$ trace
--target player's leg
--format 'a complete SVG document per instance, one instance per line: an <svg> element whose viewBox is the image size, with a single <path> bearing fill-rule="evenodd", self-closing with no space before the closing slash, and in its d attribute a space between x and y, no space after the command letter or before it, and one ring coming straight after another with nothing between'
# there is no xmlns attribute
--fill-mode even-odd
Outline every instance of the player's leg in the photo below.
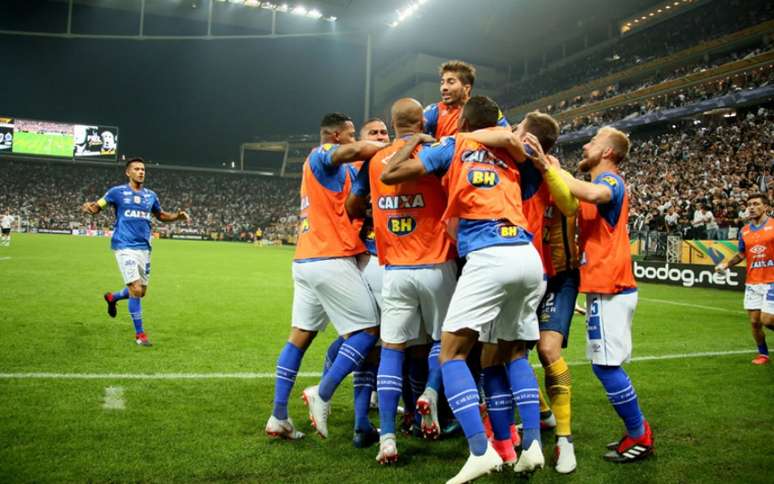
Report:
<svg viewBox="0 0 774 484"><path fill-rule="evenodd" d="M587 337L587 354L592 362L592 369L602 384L612 405L627 429L627 434L616 443L609 445L610 451L605 455L605 459L617 463L629 462L647 457L653 452L653 436L649 425L640 408L637 394L629 377L621 365L631 357L631 325L637 301L637 292L625 294L607 295L588 294Z"/></svg>
<svg viewBox="0 0 774 484"><path fill-rule="evenodd" d="M574 451L571 428L571 376L569 368L562 355L562 349L567 347L570 326L577 297L579 280L577 271L567 271L553 277L549 282L549 287L539 309L540 339L538 343L538 355L545 372L545 387L551 402L552 411L556 420L556 472L565 473L571 472L577 467Z"/></svg>
<svg viewBox="0 0 774 484"><path fill-rule="evenodd" d="M762 316L762 310L767 302L769 285L765 284L748 284L745 286L744 307L747 310L751 325L751 329L752 335L757 347L758 354L752 361L753 364L766 364L769 360L769 353L763 329ZM769 310L774 312L774 307ZM773 306L774 304L769 304L769 306Z"/></svg>
<svg viewBox="0 0 774 484"><path fill-rule="evenodd" d="M417 398L417 411L422 417L421 427L424 437L434 439L440 437L441 429L438 412L439 396L442 380L439 357L440 353L440 342L442 326L455 290L457 279L457 265L455 261L449 261L432 268L420 270L415 273L418 285L420 313L422 317L423 333L428 334L433 345L429 347L426 363L422 366L427 369L427 376L422 394Z"/></svg>
<svg viewBox="0 0 774 484"><path fill-rule="evenodd" d="M293 270L294 290L293 295L292 318L292 325L290 334L277 359L276 368L274 402L272 413L266 425L265 431L269 436L296 439L303 437L303 433L296 430L294 425L288 414L288 403L293 386L305 352L311 344L318 332L324 329L327 324L328 317L310 285L302 264L293 264Z"/></svg>
<svg viewBox="0 0 774 484"><path fill-rule="evenodd" d="M483 387L486 400L486 409L492 432L491 442L493 446L505 464L512 466L516 464L517 458L512 439L511 428L514 422L514 402L507 370L504 364L505 360L500 356L498 344L484 343L481 353L481 360Z"/></svg>
<svg viewBox="0 0 774 484"><path fill-rule="evenodd" d="M419 301L415 281L413 276L414 270L393 270L385 271L382 295L383 303L381 325L382 348L377 379L377 390L379 397L380 437L380 447L376 460L382 464L396 462L398 457L396 441L396 419L398 402L403 392L403 370L407 343L418 337L420 324Z"/></svg>
<svg viewBox="0 0 774 484"><path fill-rule="evenodd" d="M465 360L479 339L479 332L486 332L498 315L507 296L500 268L505 266L512 267L507 257L508 249L504 247L491 247L470 253L454 292L443 325L440 360L444 392L453 413L462 428L468 443L470 454L465 464L455 477L447 482L467 482L499 468L503 461L493 446L489 444L480 412L478 386Z"/></svg>
<svg viewBox="0 0 774 484"><path fill-rule="evenodd" d="M309 407L310 416L321 437L327 437L327 421L330 400L336 389L345 377L361 365L379 338L378 319L376 304L358 267L354 258L338 258L296 265L305 266L303 270L308 273L308 278L313 281L314 292L340 335L344 335L346 340L342 344L329 370L321 380L319 386L311 387L304 391L304 397Z"/></svg>

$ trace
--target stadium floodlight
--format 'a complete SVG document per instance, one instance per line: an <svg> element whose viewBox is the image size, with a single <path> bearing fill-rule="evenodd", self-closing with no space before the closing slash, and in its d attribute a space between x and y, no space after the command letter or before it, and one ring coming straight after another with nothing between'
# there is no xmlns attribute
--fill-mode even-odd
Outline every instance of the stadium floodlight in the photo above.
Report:
<svg viewBox="0 0 774 484"><path fill-rule="evenodd" d="M269 2L262 2L261 4L261 8L269 10L273 10L277 9L277 5L273 3Z"/></svg>
<svg viewBox="0 0 774 484"><path fill-rule="evenodd" d="M256 8L260 6L260 2L257 0L244 0L244 5L249 7L253 7Z"/></svg>
<svg viewBox="0 0 774 484"><path fill-rule="evenodd" d="M311 18L318 19L322 17L322 13L319 10L315 9L310 9L306 14L307 16Z"/></svg>
<svg viewBox="0 0 774 484"><path fill-rule="evenodd" d="M230 3L235 4L242 4L243 2L243 0L229 0Z"/></svg>
<svg viewBox="0 0 774 484"><path fill-rule="evenodd" d="M398 26L399 24L399 22L398 21L394 21L388 24L388 26L393 28Z"/></svg>
<svg viewBox="0 0 774 484"><path fill-rule="evenodd" d="M337 19L337 17L335 16L330 16L323 19L325 20L332 23L336 21Z"/></svg>
<svg viewBox="0 0 774 484"><path fill-rule="evenodd" d="M280 12L287 12L289 11L289 7L288 4L284 3L279 6L278 6L276 10Z"/></svg>
<svg viewBox="0 0 774 484"><path fill-rule="evenodd" d="M300 5L294 8L291 12L293 14L297 15L302 16L306 15L308 11L307 10L306 8Z"/></svg>

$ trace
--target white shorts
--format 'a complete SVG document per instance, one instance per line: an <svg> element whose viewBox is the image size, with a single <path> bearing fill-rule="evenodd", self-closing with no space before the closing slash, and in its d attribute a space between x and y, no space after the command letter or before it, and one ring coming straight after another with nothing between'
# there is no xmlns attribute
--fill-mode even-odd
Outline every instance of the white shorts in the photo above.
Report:
<svg viewBox="0 0 774 484"><path fill-rule="evenodd" d="M631 331L633 319L638 299L638 292L622 294L598 294L590 293L586 295L587 316L587 357L593 364L611 366L618 366L630 360L632 351L632 335Z"/></svg>
<svg viewBox="0 0 774 484"><path fill-rule="evenodd" d="M292 268L294 283L292 318L292 326L306 331L323 331L330 319L339 335L346 335L356 331L378 326L378 314L375 301L358 267L354 257L341 257L300 263L294 262Z"/></svg>
<svg viewBox="0 0 774 484"><path fill-rule="evenodd" d="M140 279L142 286L147 286L150 274L150 251L137 249L116 249L114 254L125 284L130 284Z"/></svg>
<svg viewBox="0 0 774 484"><path fill-rule="evenodd" d="M371 291L380 310L383 306L382 299L382 289L384 273L384 268L379 265L378 257L367 253L357 255L357 262L365 280Z"/></svg>
<svg viewBox="0 0 774 484"><path fill-rule="evenodd" d="M769 314L774 314L774 283L770 284L763 283L765 284L746 284L745 288L744 305L744 309L752 311L759 310L762 312Z"/></svg>
<svg viewBox="0 0 774 484"><path fill-rule="evenodd" d="M421 344L427 341L423 336L428 335L433 342L440 340L441 329L456 283L456 262L452 260L427 268L388 269L384 271L384 285L382 289L382 297L383 301L381 327L381 338L385 343L398 344L410 342Z"/></svg>
<svg viewBox="0 0 774 484"><path fill-rule="evenodd" d="M478 332L482 341L495 343L499 340L508 341L537 341L539 337L539 328L536 312L546 286L541 258L532 244L487 247L470 253L454 292L442 330L448 333L467 328Z"/></svg>

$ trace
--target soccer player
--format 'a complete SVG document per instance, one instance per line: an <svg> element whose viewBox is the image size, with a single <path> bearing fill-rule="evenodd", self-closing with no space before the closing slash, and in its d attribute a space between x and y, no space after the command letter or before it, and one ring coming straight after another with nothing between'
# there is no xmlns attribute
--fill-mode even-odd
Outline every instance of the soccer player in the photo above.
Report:
<svg viewBox="0 0 774 484"><path fill-rule="evenodd" d="M322 438L328 437L327 420L330 409L330 400L336 388L347 375L360 366L378 339L378 315L376 305L354 257L366 251L357 229L350 220L344 206L352 184L352 173L346 163L369 159L385 145L369 141L355 141L355 128L351 118L340 113L331 113L324 116L320 125L321 144L312 150L304 163L301 185L301 209L298 240L293 265L294 290L291 333L278 358L275 385L274 407L265 429L267 435L292 439L302 438L303 434L297 431L287 412L288 399L304 354L316 335L331 321L339 334L345 338L334 360L318 385L304 389L303 396L313 425Z"/></svg>
<svg viewBox="0 0 774 484"><path fill-rule="evenodd" d="M352 444L357 448L366 448L379 441L379 432L372 426L367 414L372 404L372 397L375 395L378 352L375 348L358 369L352 371L353 379L355 426ZM348 197L347 210L355 225L362 224L359 230L360 237L367 251L357 256L358 265L377 303L377 310L381 308L381 294L383 270L378 263L372 217L369 210L356 213L350 208ZM379 118L371 118L364 123L359 132L359 139L389 144L390 139L386 124ZM323 373L327 373L336 357L344 338L340 336L329 345L325 355ZM363 160L349 164L356 177L363 164ZM363 210L367 201L363 200Z"/></svg>
<svg viewBox="0 0 774 484"><path fill-rule="evenodd" d="M752 364L761 365L769 363L769 352L762 326L774 331L774 220L768 217L769 207L769 199L765 193L756 193L748 196L747 207L750 222L743 227L739 234L739 253L726 262L720 262L715 270L724 271L746 259L746 279L744 307L748 312L752 327L752 334L758 348L758 355L752 360Z"/></svg>
<svg viewBox="0 0 774 484"><path fill-rule="evenodd" d="M467 260L449 306L442 330L440 359L445 395L468 440L470 456L461 470L449 483L467 482L500 467L504 462L487 439L479 410L477 386L465 360L481 334L483 340L498 343L500 353L507 364L509 383L503 391L513 395L526 429L538 429L524 435L525 450L514 467L517 472L533 471L544 464L539 431L539 413L536 377L526 358L527 342L536 342L539 337L537 318L529 318L536 310L544 289L542 262L526 229L527 224L522 209L520 179L517 163L526 160L524 149L520 143L507 150L490 148L459 135L445 138L435 145L419 152L417 157L409 157L423 138L415 136L389 161L381 180L387 183L399 183L431 173L448 177L449 197L443 220L459 222L450 228L455 231L459 255ZM500 114L497 104L487 97L474 96L465 104L459 123L459 133L496 127Z"/></svg>
<svg viewBox="0 0 774 484"><path fill-rule="evenodd" d="M633 276L627 229L628 211L628 196L618 168L628 155L630 142L625 134L611 127L602 127L583 148L583 158L579 164L579 171L590 174L592 182L579 181L565 172L561 173L574 196L581 201L578 217L580 261L580 291L587 295L587 356L591 360L593 371L605 389L609 400L625 425L627 434L616 443L609 444L605 459L613 462L622 463L643 459L652 454L654 443L652 431L639 406L637 394L622 364L630 360L632 349L631 326L637 303L637 287ZM540 153L538 158L549 173L559 169Z"/></svg>
<svg viewBox="0 0 774 484"><path fill-rule="evenodd" d="M9 247L11 242L11 230L14 219L15 218L6 212L0 218L0 228L2 240L0 241L0 245L5 247Z"/></svg>
<svg viewBox="0 0 774 484"><path fill-rule="evenodd" d="M441 102L428 105L424 111L424 132L439 140L445 136L450 136L457 133L462 108L470 98L476 75L475 67L462 61L453 60L442 64L439 68ZM503 114L499 111L497 125L507 127L508 123Z"/></svg>
<svg viewBox="0 0 774 484"><path fill-rule="evenodd" d="M390 159L407 144L407 139L422 132L422 105L414 99L404 98L393 103L391 115L397 141L377 153L363 168L352 194L363 197L370 193L379 262L385 269L382 296L383 301L381 327L382 348L377 379L380 420L380 447L376 460L382 464L396 462L398 458L395 424L398 402L403 388L403 367L408 343L428 334L435 345L440 345L441 325L454 289L456 278L456 255L442 219L446 206L446 197L439 176L432 174L393 185L388 177L382 181L385 168ZM437 358L430 358L430 381L440 383L440 366ZM437 401L437 387L426 390L433 394L432 401ZM440 432L435 413L435 432Z"/></svg>
<svg viewBox="0 0 774 484"><path fill-rule="evenodd" d="M126 162L125 173L129 180L127 184L112 187L97 201L83 203L82 210L87 213L96 214L109 205L113 207L116 219L111 240L111 249L113 250L126 287L116 292L104 294L108 315L112 318L116 317L118 300L128 299L128 309L135 328L135 342L142 346L151 346L143 328L141 301L146 293L150 275L151 235L151 217L163 222L172 222L180 220L190 221L188 214L182 210L174 213L163 211L156 193L144 187L145 175L145 164L143 158L135 157Z"/></svg>
<svg viewBox="0 0 774 484"><path fill-rule="evenodd" d="M574 219L579 203L570 193L559 172L545 172L541 164L528 160L519 165L524 213L528 231L534 235L533 243L541 256L545 272L549 276L547 289L536 314L540 327L540 339L537 346L538 354L546 375L546 386L551 402L551 407L541 399L541 424L546 421L544 414L548 414L556 427L556 470L561 473L570 473L577 467L570 427L570 391L571 379L568 366L561 355L561 350L566 344L579 284L579 275L577 269L577 248L574 238ZM521 142L532 146L539 145L544 154L552 148L559 136L559 125L550 115L532 111L515 127L512 138L504 135L508 131L494 130L473 133L465 136L494 147L506 147L509 142ZM506 420L512 417L512 403L506 398L490 398L488 412L494 430L500 429L499 435L495 434L493 444L505 462L515 458ZM494 395L507 377L497 359L488 361L483 370L485 394Z"/></svg>

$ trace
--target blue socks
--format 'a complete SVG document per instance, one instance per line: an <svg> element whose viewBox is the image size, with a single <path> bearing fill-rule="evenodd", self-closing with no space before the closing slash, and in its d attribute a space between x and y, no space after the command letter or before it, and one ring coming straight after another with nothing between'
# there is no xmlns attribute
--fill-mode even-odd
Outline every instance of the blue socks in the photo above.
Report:
<svg viewBox="0 0 774 484"><path fill-rule="evenodd" d="M523 426L522 449L528 449L534 440L541 446L540 431L539 387L535 374L526 357L509 362L507 370L512 392Z"/></svg>
<svg viewBox="0 0 774 484"><path fill-rule="evenodd" d="M510 440L511 436L510 431L510 426L513 422L513 399L507 373L503 365L496 366L483 369L483 384L486 397L487 409L494 435L496 440Z"/></svg>
<svg viewBox="0 0 774 484"><path fill-rule="evenodd" d="M643 415L639 407L636 393L626 372L619 366L607 366L592 364L592 368L595 374L602 384L606 391L609 400L618 414L624 422L629 436L633 438L641 437L644 433Z"/></svg>
<svg viewBox="0 0 774 484"><path fill-rule="evenodd" d="M126 299L129 297L129 291L127 287L124 287L123 289L117 292L115 292L111 294L113 301L117 302L121 300Z"/></svg>
<svg viewBox="0 0 774 484"><path fill-rule="evenodd" d="M372 426L368 416L372 392L374 391L376 380L376 366L366 361L353 373L355 428L356 431L366 431L370 430Z"/></svg>
<svg viewBox="0 0 774 484"><path fill-rule="evenodd" d="M480 415L478 393L476 384L464 360L449 360L441 366L444 390L446 397L455 417L462 427L469 444L470 452L477 456L483 455L486 451L488 443Z"/></svg>
<svg viewBox="0 0 774 484"><path fill-rule="evenodd" d="M135 328L135 333L143 333L141 302L140 298L129 297L128 305L128 309Z"/></svg>
<svg viewBox="0 0 774 484"><path fill-rule="evenodd" d="M429 371L426 386L433 389L438 393L440 392L442 382L441 367L439 359L440 353L440 341L434 341L428 357L428 363Z"/></svg>
<svg viewBox="0 0 774 484"><path fill-rule="evenodd" d="M345 341L343 337L340 336L330 344L326 352L322 374L323 376L327 373L336 357L339 351L341 344Z"/></svg>
<svg viewBox="0 0 774 484"><path fill-rule="evenodd" d="M395 423L397 411L398 401L402 393L402 385L403 381L402 374L404 355L402 351L390 349L382 347L381 354L380 363L377 376L377 387L379 407L380 429L380 435L395 434Z"/></svg>
<svg viewBox="0 0 774 484"><path fill-rule="evenodd" d="M276 367L275 390L273 415L278 419L283 420L288 418L287 406L290 394L293 387L300 364L305 352L288 341L283 348L278 358Z"/></svg>
<svg viewBox="0 0 774 484"><path fill-rule="evenodd" d="M360 366L377 341L378 337L365 331L361 331L354 334L342 343L338 353L329 370L323 377L319 385L318 392L320 398L325 402L329 402L336 389L346 376Z"/></svg>
<svg viewBox="0 0 774 484"><path fill-rule="evenodd" d="M767 343L764 341L763 343L758 345L758 352L759 354L768 356L769 354Z"/></svg>

